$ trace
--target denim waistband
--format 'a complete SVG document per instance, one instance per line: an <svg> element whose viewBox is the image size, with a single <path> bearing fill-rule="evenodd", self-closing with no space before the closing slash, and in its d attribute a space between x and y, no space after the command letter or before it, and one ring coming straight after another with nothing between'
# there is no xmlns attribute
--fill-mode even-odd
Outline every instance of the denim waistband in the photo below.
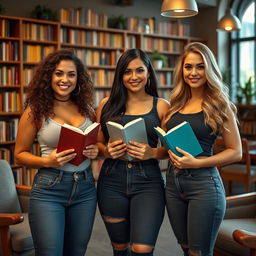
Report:
<svg viewBox="0 0 256 256"><path fill-rule="evenodd" d="M199 178L199 176L202 177L211 175L212 176L219 176L219 172L217 168L215 167L207 167L195 169L189 168L191 169L179 169L171 165L170 165L167 172L169 174L174 173L172 174L179 175L185 175L183 176L192 175L190 174L194 175L196 174Z"/></svg>
<svg viewBox="0 0 256 256"><path fill-rule="evenodd" d="M158 165L158 161L156 159L152 159L136 161L130 161L118 159L113 159L109 158L105 161L113 166L135 166L142 167Z"/></svg>
<svg viewBox="0 0 256 256"><path fill-rule="evenodd" d="M54 174L59 177L58 178L60 181L63 178L71 178L71 177L76 181L82 179L88 179L88 175L91 171L91 166L88 166L85 170L81 171L73 172L65 171L53 168L41 168L37 171L40 173Z"/></svg>

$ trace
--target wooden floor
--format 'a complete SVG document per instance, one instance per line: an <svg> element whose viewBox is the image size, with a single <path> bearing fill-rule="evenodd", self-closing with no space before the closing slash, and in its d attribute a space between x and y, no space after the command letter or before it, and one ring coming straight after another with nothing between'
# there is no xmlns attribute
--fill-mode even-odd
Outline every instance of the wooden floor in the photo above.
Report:
<svg viewBox="0 0 256 256"><path fill-rule="evenodd" d="M99 213L97 209L97 211L95 222L91 239L89 243L87 251L86 256L112 256L112 250L110 242L103 222ZM155 249L154 256L183 256L182 251L177 243L170 225L167 214L166 214L162 225L160 231ZM244 186L239 183L234 185L233 194L237 194L244 193Z"/></svg>

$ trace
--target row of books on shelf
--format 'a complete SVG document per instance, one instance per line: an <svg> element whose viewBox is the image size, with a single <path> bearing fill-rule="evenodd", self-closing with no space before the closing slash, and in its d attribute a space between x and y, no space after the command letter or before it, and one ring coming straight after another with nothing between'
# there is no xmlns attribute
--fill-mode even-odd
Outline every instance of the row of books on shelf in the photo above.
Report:
<svg viewBox="0 0 256 256"><path fill-rule="evenodd" d="M56 46L54 46L48 45L50 46L42 45L35 45L25 44L23 47L23 60L27 62L38 62L42 60L43 58L56 49Z"/></svg>
<svg viewBox="0 0 256 256"><path fill-rule="evenodd" d="M172 72L157 72L156 74L158 82L158 85L161 87L170 87L172 84Z"/></svg>
<svg viewBox="0 0 256 256"><path fill-rule="evenodd" d="M4 19L0 19L0 36L3 37L15 37L15 33L14 33L15 31L13 29L13 23L16 21Z"/></svg>
<svg viewBox="0 0 256 256"><path fill-rule="evenodd" d="M3 61L18 61L19 59L19 46L18 41L1 41L0 44L0 60Z"/></svg>
<svg viewBox="0 0 256 256"><path fill-rule="evenodd" d="M142 39L142 48L146 50L147 51L151 51L156 49L163 52L163 51L171 53L178 53L178 54L182 52L184 48L186 42L181 40L163 39L153 38L147 37Z"/></svg>
<svg viewBox="0 0 256 256"><path fill-rule="evenodd" d="M60 33L60 39L61 43L65 43L83 45L93 46L108 47L112 47L119 48L123 47L123 35L118 33L102 32L97 31L93 30L91 31L87 31L70 28L61 28Z"/></svg>
<svg viewBox="0 0 256 256"><path fill-rule="evenodd" d="M8 86L17 85L19 84L19 70L18 66L11 66L13 65L8 66L4 65L0 65L0 85L4 86Z"/></svg>
<svg viewBox="0 0 256 256"><path fill-rule="evenodd" d="M0 121L0 142L11 141L15 141L17 133L18 125L18 118L13 118L15 119L9 119L5 121Z"/></svg>
<svg viewBox="0 0 256 256"><path fill-rule="evenodd" d="M89 71L91 76L91 78L95 86L104 87L108 87L112 86L112 83L114 79L114 71L110 70L99 69L97 70L91 70Z"/></svg>
<svg viewBox="0 0 256 256"><path fill-rule="evenodd" d="M21 104L20 93L15 91L11 91L13 92L0 92L0 112L14 112L21 111Z"/></svg>
<svg viewBox="0 0 256 256"><path fill-rule="evenodd" d="M125 29L132 31L138 32L151 33L155 33L167 35L188 36L190 32L188 24L184 24L179 21L163 21L157 22L154 17L147 18L133 17L126 17L128 18L122 17L126 20ZM90 9L78 8L61 8L59 14L59 19L61 23L66 24L72 24L77 25L98 27L107 28L109 24L114 17L109 17L105 14L99 14L94 12Z"/></svg>
<svg viewBox="0 0 256 256"><path fill-rule="evenodd" d="M50 41L54 41L55 37L56 37L54 33L56 32L53 26L48 24L39 24L27 22L25 23L23 23L23 30L22 28L23 34L23 38L26 39L31 40Z"/></svg>
<svg viewBox="0 0 256 256"><path fill-rule="evenodd" d="M117 50L113 51L109 50L107 51L95 50L83 49L79 49L75 48L74 50L76 55L78 56L85 65L90 65L97 66L102 65L102 66L106 65L115 66L120 55L121 55L121 51Z"/></svg>

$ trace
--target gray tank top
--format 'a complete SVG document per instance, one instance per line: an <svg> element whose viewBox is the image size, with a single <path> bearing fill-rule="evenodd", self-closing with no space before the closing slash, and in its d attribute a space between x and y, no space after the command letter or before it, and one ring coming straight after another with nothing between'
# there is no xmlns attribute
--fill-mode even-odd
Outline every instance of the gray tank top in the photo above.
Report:
<svg viewBox="0 0 256 256"><path fill-rule="evenodd" d="M61 124L57 122L50 118L48 119L43 121L42 125L40 129L37 134L37 138L40 146L41 154L42 157L48 156L53 150L57 148L61 127ZM68 163L61 167L55 168L62 170L71 172L75 172L85 170L91 163L91 159L87 159L84 161L78 166L73 165ZM85 121L79 128L84 131L91 123L92 125L92 121L87 117Z"/></svg>

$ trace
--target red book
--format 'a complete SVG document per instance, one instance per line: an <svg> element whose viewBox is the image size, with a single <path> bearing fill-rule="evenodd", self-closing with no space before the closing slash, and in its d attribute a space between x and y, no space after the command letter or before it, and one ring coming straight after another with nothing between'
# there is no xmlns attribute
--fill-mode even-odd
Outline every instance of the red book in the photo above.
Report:
<svg viewBox="0 0 256 256"><path fill-rule="evenodd" d="M57 152L59 152L70 149L74 149L77 154L75 158L70 161L71 164L76 165L80 165L86 158L87 157L83 155L83 151L87 145L97 144L97 136L100 125L96 122L87 127L84 132L80 129L76 127L66 124L62 125L58 144L57 148Z"/></svg>

